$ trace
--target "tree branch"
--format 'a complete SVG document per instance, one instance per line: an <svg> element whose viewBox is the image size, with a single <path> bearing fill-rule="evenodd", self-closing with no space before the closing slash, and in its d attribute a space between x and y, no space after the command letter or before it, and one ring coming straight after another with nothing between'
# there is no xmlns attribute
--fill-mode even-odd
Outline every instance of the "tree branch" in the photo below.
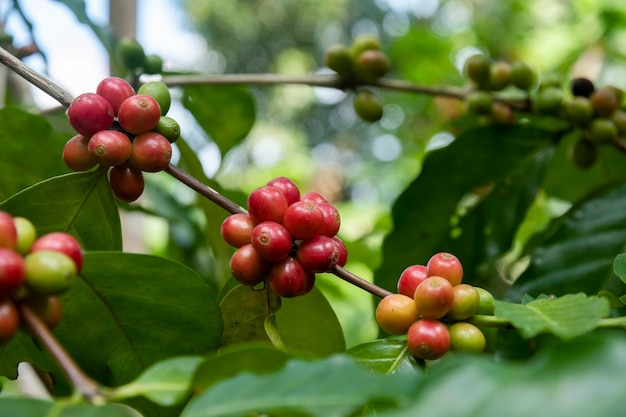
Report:
<svg viewBox="0 0 626 417"><path fill-rule="evenodd" d="M100 391L100 385L87 376L53 335L44 323L29 306L21 302L16 302L22 322L25 323L29 330L46 349L64 372L73 386L82 393L83 396L94 404L104 404L104 397Z"/></svg>

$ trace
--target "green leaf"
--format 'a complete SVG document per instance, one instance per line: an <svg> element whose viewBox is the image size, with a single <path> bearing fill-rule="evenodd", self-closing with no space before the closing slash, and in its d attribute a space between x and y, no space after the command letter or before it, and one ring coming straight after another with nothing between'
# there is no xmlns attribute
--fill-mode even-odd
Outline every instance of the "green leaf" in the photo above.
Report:
<svg viewBox="0 0 626 417"><path fill-rule="evenodd" d="M203 391L220 381L233 377L243 372L252 372L258 374L265 374L274 372L281 368L292 356L282 350L273 348L270 346L253 342L235 345L222 349L213 356L206 359L198 368L193 383L193 390L198 393Z"/></svg>
<svg viewBox="0 0 626 417"><path fill-rule="evenodd" d="M114 404L109 404L100 406L84 404L74 404L33 399L23 398L0 398L0 415L8 417L137 417L137 412L129 408Z"/></svg>
<svg viewBox="0 0 626 417"><path fill-rule="evenodd" d="M131 381L154 363L175 356L204 354L217 348L222 330L222 320L216 300L206 284L194 271L180 264L155 256L112 252L90 252L85 255L83 271L79 280L61 297L64 313L63 320L55 332L57 338L88 375L109 386L118 386ZM6 348L0 355L0 363L13 364L26 359L19 350Z"/></svg>
<svg viewBox="0 0 626 417"><path fill-rule="evenodd" d="M623 415L626 380L622 377L626 371L626 335L622 332L606 332L602 331L568 342L557 343L524 363L496 361L483 357L459 357L447 366L430 368L428 381L409 403L393 411L377 414L381 417L412 417L419 416L440 417L517 417L540 416L563 417L612 416Z"/></svg>
<svg viewBox="0 0 626 417"><path fill-rule="evenodd" d="M202 128L210 135L212 140L217 144L223 156L233 147L246 137L255 122L255 101L247 89L235 86L220 86L200 85L198 86L188 86L183 88L183 104L194 116Z"/></svg>
<svg viewBox="0 0 626 417"><path fill-rule="evenodd" d="M506 298L518 301L525 292L534 295L545 293L559 296L569 293L582 292L594 294L604 287L613 274L613 265L616 254L623 252L626 239L626 185L620 184L595 193L573 207L562 217L554 221L551 227L544 233L535 237L526 251L531 254L530 264L508 293Z"/></svg>
<svg viewBox="0 0 626 417"><path fill-rule="evenodd" d="M426 155L421 173L396 201L392 210L394 230L386 236L383 245L383 263L376 272L376 284L393 291L403 269L412 264L425 263L434 254L440 251L451 251L452 247L465 253L460 258L467 270L468 278L474 275L473 267L481 262L486 254L493 258L512 241L514 233L537 189L541 179L541 167L549 160L551 153L550 134L533 128L516 126L508 127L491 126L469 130L460 135L447 147L435 150ZM472 209L477 210L486 202L490 202L483 210L467 217L462 225L460 237L456 236L454 220L461 200L474 195L478 200ZM523 184L509 185L510 178ZM498 221L488 220L496 212ZM497 250L493 251L490 246L495 240ZM485 190L493 190L485 197L481 192ZM526 171L534 171L533 175L525 177ZM479 246L484 241L484 247L475 247L477 238ZM501 142L506 135L506 146Z"/></svg>
<svg viewBox="0 0 626 417"><path fill-rule="evenodd" d="M324 356L345 351L345 342L342 329L335 313L325 297L318 288L314 287L309 293L303 296L294 298L283 298L281 302L281 308L275 313L276 325L281 340L286 350L310 354L316 356Z"/></svg>
<svg viewBox="0 0 626 417"><path fill-rule="evenodd" d="M267 413L274 416L301 415L328 417L348 416L357 410L370 404L383 404L390 405L404 402L414 394L422 376L415 373L402 373L383 375L366 370L347 356L335 355L322 360L313 361L291 360L278 372L267 375L257 375L245 373L215 385L189 402L180 417L248 416Z"/></svg>
<svg viewBox="0 0 626 417"><path fill-rule="evenodd" d="M201 356L184 356L170 358L157 363L151 366L143 372L140 376L130 383L119 387L113 391L112 395L117 399L131 398L138 396L143 396L158 404L166 406L176 405L181 403L191 395L191 386L193 377L196 370L204 360Z"/></svg>
<svg viewBox="0 0 626 417"><path fill-rule="evenodd" d="M245 285L239 285L234 288L224 297L220 303L220 307L224 321L224 331L222 337L221 346L227 346L239 343L253 341L270 341L265 330L265 319L274 311L279 308L280 299L272 292L267 289L257 290Z"/></svg>
<svg viewBox="0 0 626 417"><path fill-rule="evenodd" d="M362 365L374 371L384 373L401 372L405 371L409 372L418 372L417 365L413 356L407 350L406 340L402 339L380 339L374 341L355 346L348 350L347 353L352 356Z"/></svg>
<svg viewBox="0 0 626 417"><path fill-rule="evenodd" d="M69 172L61 157L64 144L70 138L65 138L54 131L44 117L31 114L14 107L7 107L0 110L0 141L3 145L0 161L0 170L3 174L0 178L0 200L4 200L19 191L51 176Z"/></svg>
<svg viewBox="0 0 626 417"><path fill-rule="evenodd" d="M538 299L522 305L499 301L495 301L495 316L508 319L524 338L530 338L545 332L551 333L564 340L575 338L595 329L600 319L608 315L609 311L608 301L602 297L593 296L589 297L584 294L569 294L555 299L547 298Z"/></svg>
<svg viewBox="0 0 626 417"><path fill-rule="evenodd" d="M54 231L63 231L71 233L77 237L85 250L121 250L122 246L121 228L118 210L107 180L106 168L94 171L68 174L48 179L29 187L0 204L0 209L8 212L15 216L21 216L29 219L36 227L39 235Z"/></svg>
<svg viewBox="0 0 626 417"><path fill-rule="evenodd" d="M613 265L613 270L616 275L624 282L626 283L626 253L623 253L616 256Z"/></svg>

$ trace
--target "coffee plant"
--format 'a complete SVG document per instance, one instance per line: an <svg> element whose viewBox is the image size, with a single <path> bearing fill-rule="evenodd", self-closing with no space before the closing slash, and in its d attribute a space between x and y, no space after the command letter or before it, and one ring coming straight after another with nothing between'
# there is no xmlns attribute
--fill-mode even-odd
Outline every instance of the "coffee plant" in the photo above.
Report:
<svg viewBox="0 0 626 417"><path fill-rule="evenodd" d="M0 167L0 416L170 416L193 417L242 416L527 416L536 414L554 416L621 416L626 366L626 169L626 111L622 89L581 77L566 79L536 72L531 62L496 60L482 53L466 57L460 84L443 87L419 84L394 76L395 54L374 34L357 35L350 42L329 46L319 64L327 68L324 74L219 74L167 73L159 56L148 54L138 41L113 34L106 43L116 73L76 97L20 60L31 52L13 48L9 38L0 47L1 64L60 103L61 110L44 113L10 104L0 110L0 139L4 145ZM248 89L295 83L344 91L360 124L383 123L390 99L399 95L453 101L460 112L448 122L455 140L425 152L419 172L394 201L380 247L373 251L368 237L358 240L341 229L360 213L347 209L340 198L280 172L269 180L259 175L249 193L230 188L205 174L202 161L169 109L182 104L225 155L246 139L255 122L254 97ZM134 212L168 221L172 231L167 253L135 253L125 250L121 215ZM375 336L364 341L354 326L376 327ZM24 388L24 383L44 388L37 396ZM377 265L372 277L361 265ZM31 377L20 364L27 364L37 372Z"/></svg>

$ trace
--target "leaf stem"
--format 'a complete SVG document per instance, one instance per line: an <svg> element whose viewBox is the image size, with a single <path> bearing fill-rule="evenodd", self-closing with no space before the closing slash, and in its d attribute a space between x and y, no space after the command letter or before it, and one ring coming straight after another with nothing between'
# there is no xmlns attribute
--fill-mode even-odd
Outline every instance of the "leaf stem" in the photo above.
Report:
<svg viewBox="0 0 626 417"><path fill-rule="evenodd" d="M610 318L603 318L598 321L597 329L615 329L626 330L626 317L612 317Z"/></svg>
<svg viewBox="0 0 626 417"><path fill-rule="evenodd" d="M500 317L489 315L474 315L465 321L480 327L487 327L500 328L513 329L513 327L509 320Z"/></svg>
<svg viewBox="0 0 626 417"><path fill-rule="evenodd" d="M16 302L20 315L21 320L24 322L30 331L46 349L64 372L68 378L70 382L86 399L95 404L104 404L105 400L100 390L100 385L86 375L64 348L58 341L44 323L28 305L20 302Z"/></svg>

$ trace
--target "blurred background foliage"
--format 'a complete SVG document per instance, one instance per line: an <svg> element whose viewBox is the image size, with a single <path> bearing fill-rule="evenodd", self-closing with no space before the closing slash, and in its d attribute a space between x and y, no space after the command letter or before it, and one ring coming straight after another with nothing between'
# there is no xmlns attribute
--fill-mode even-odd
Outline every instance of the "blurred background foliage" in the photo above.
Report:
<svg viewBox="0 0 626 417"><path fill-rule="evenodd" d="M185 25L205 39L206 53L192 67L205 74L244 73L308 74L330 72L323 66L325 48L337 43L349 44L354 37L365 32L377 35L392 63L391 77L429 86L465 86L462 70L465 59L479 51L496 60L525 60L542 75L557 74L565 80L582 75L601 85L610 84L626 89L626 13L620 0L236 0L172 0L186 15ZM391 206L419 173L424 155L430 150L448 145L459 132L457 122L464 112L461 101L404 92L375 89L385 103L383 120L372 125L361 121L352 110L352 92L302 86L282 85L249 87L254 101L254 127L242 141L221 155L210 134L203 130L182 106L175 107L190 149L178 151L180 165L243 205L248 192L276 176L289 176L305 191L319 191L340 208L343 222L340 235L346 242L351 256L347 268L370 281L382 261L382 241L392 228ZM139 237L137 249L179 260L195 268L219 290L226 280L228 250L216 243L208 230L215 231L227 213L215 214L193 193L164 174L149 177L149 189L137 205L122 205L123 212L141 212L141 221L126 222L126 235ZM372 338L377 334L369 295L330 276L318 280L342 322L349 346ZM556 203L543 194L522 229L519 239L526 239L533 230L544 226L547 219L561 213L568 202L566 193ZM85 2L56 0L72 9L80 19L90 25L111 52L117 35L84 16ZM174 73L185 72L180 63L165 59L165 70ZM48 115L54 125L63 128L62 115ZM184 97L183 89L173 88L174 97Z"/></svg>

